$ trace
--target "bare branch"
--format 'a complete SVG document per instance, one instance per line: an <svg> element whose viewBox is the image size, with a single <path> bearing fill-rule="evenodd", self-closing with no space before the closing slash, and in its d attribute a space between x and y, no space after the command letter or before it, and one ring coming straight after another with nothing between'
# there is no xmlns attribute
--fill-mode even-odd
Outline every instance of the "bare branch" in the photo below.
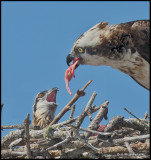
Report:
<svg viewBox="0 0 151 160"><path fill-rule="evenodd" d="M86 139L82 138L81 137L78 132L77 133L76 127L75 127L71 125L69 126L71 126L74 133L78 140L83 142L83 143L87 145L87 147L88 147L94 151L94 152L98 153L102 153L102 149L101 148L97 148L92 145L89 143L88 143Z"/></svg>
<svg viewBox="0 0 151 160"><path fill-rule="evenodd" d="M29 118L30 115L28 113L27 116L25 120L24 119L25 131L26 137L25 138L26 146L26 150L28 158L31 159L32 158L31 154L30 145L30 141L29 130L29 126L31 122Z"/></svg>
<svg viewBox="0 0 151 160"><path fill-rule="evenodd" d="M89 129L87 129L80 127L79 130L80 130L93 133L100 135L103 135L108 136L114 134L111 132L101 132Z"/></svg>
<svg viewBox="0 0 151 160"><path fill-rule="evenodd" d="M77 90L76 94L74 96L69 102L61 111L54 119L50 124L51 125L56 124L67 111L71 109L71 107L80 97L85 95L85 92L84 91L92 81L93 80L89 80L88 82L81 90Z"/></svg>
<svg viewBox="0 0 151 160"><path fill-rule="evenodd" d="M116 129L120 129L118 128L122 125L123 119L125 117L117 116L115 117L113 117L107 125L105 129L104 128L104 132L110 132Z"/></svg>
<svg viewBox="0 0 151 160"><path fill-rule="evenodd" d="M145 125L146 127L150 127L148 126L142 121L132 113L124 107L124 111L125 110L134 117L141 123Z"/></svg>
<svg viewBox="0 0 151 160"><path fill-rule="evenodd" d="M71 109L71 113L69 118L70 120L73 119L73 115L75 111L75 104Z"/></svg>
<svg viewBox="0 0 151 160"><path fill-rule="evenodd" d="M97 95L95 91L94 91L91 96L90 99L87 104L83 111L79 117L76 123L76 127L79 128L82 123L84 119L87 115L88 110L90 110L92 104L96 96Z"/></svg>
<svg viewBox="0 0 151 160"><path fill-rule="evenodd" d="M100 146L104 146L109 145L107 146L121 145L125 143L126 142L134 142L148 139L150 136L149 134L145 135L144 135L132 137L127 137L116 139L111 140L111 138L109 142L108 140L103 142L102 144L102 142L98 145Z"/></svg>
<svg viewBox="0 0 151 160"><path fill-rule="evenodd" d="M124 143L128 150L130 154L134 154L134 152L131 147L129 143L128 142L124 142Z"/></svg>
<svg viewBox="0 0 151 160"><path fill-rule="evenodd" d="M4 150L1 152L1 156L3 156L1 158L16 157L17 156L25 156L26 154L26 152L20 152L16 151L18 152L8 150Z"/></svg>
<svg viewBox="0 0 151 160"><path fill-rule="evenodd" d="M53 127L61 127L65 125L67 125L74 122L79 119L79 116L76 117L72 119L67 120L63 122L56 124L53 125ZM94 109L91 109L91 113L93 113L100 109L100 108L106 104L106 102L104 103L103 104L99 106Z"/></svg>
<svg viewBox="0 0 151 160"><path fill-rule="evenodd" d="M103 118L105 118L107 120L108 107L109 101L106 101L104 105L102 106L93 120L90 124L87 129L96 130L99 126L99 125ZM84 134L87 139L91 134L90 132L85 132Z"/></svg>
<svg viewBox="0 0 151 160"><path fill-rule="evenodd" d="M23 129L24 127L24 125L20 124L16 125L5 125L1 126L1 129L15 129L13 128Z"/></svg>
<svg viewBox="0 0 151 160"><path fill-rule="evenodd" d="M146 135L144 135L132 137L126 137L119 139L114 139L113 142L115 144L121 144L125 142L133 142L143 140L150 138L150 135L148 134Z"/></svg>
<svg viewBox="0 0 151 160"><path fill-rule="evenodd" d="M47 151L58 147L59 146L63 145L65 143L69 142L71 139L71 137L67 137L67 138L60 142L46 149Z"/></svg>

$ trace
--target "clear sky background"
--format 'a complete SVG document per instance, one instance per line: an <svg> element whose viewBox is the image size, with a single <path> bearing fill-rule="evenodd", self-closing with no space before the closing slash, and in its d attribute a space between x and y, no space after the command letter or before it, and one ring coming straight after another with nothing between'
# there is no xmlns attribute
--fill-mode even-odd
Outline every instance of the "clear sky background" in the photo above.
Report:
<svg viewBox="0 0 151 160"><path fill-rule="evenodd" d="M149 19L149 2L145 1L121 2L112 1L107 2L103 1L104 2L64 2L19 2L2 2L2 38L2 49L1 62L2 80L1 84L2 88L1 93L1 101L4 105L2 112L2 125L22 124L28 113L30 114L30 118L32 121L32 109L34 99L38 92L56 87L60 89L57 95L57 104L59 104L56 112L56 116L61 110L72 98L67 92L64 79L65 71L68 67L66 63L66 56L70 51L76 39L83 33L96 24L102 21L108 21L110 25L136 20ZM72 93L74 95L77 89L81 89L91 78L93 81L86 90L86 95L80 98L76 103L76 109L74 117L78 116L86 105L94 90L97 94L97 95L93 104L98 106L104 103L105 99L109 100L108 121L103 120L101 124L106 124L114 117L118 115L123 116L126 118L132 117L122 108L125 107L138 117L142 119L146 111L149 112L149 91L145 89L138 84L129 76L119 71L106 66L80 66L75 72L76 78L71 80L69 85ZM69 110L59 122L69 119L70 112ZM83 127L87 128L88 124L90 123L88 118L83 122ZM2 130L2 136L6 135L11 130Z"/></svg>

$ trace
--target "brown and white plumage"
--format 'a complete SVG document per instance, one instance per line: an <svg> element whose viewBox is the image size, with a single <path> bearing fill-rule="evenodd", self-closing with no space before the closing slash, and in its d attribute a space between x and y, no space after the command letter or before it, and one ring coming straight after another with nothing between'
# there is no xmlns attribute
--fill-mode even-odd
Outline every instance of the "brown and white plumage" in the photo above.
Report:
<svg viewBox="0 0 151 160"><path fill-rule="evenodd" d="M149 61L150 53L149 42L150 36L149 32L150 28L150 21L146 20L140 20L114 25L109 25L108 22L104 22L97 24L91 28L79 37L75 42L73 46L70 54L68 55L66 60L68 65L74 59L78 57L80 58L79 64L88 65L92 65L96 66L101 65L106 65L119 70L127 74L132 77L135 81L144 87L149 90L150 88L149 82L150 80L150 74L149 70L150 66L150 59Z"/></svg>
<svg viewBox="0 0 151 160"><path fill-rule="evenodd" d="M41 92L36 95L33 108L34 108L33 113L33 125L35 126L39 126L43 128L50 124L50 123L54 118L55 112L57 107L56 100L56 96L58 89L59 88L51 88L53 89L43 91Z"/></svg>

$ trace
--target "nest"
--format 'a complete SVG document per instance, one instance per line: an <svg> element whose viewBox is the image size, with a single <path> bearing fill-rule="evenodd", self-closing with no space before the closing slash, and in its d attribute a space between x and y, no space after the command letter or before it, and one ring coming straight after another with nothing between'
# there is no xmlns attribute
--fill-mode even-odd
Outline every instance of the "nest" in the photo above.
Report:
<svg viewBox="0 0 151 160"><path fill-rule="evenodd" d="M22 159L26 158L33 159L86 159L126 159L124 158L133 159L146 159L150 158L150 145L149 140L150 140L148 115L146 112L144 118L141 119L137 117L125 108L123 109L126 111L134 117L134 118L125 119L124 117L118 116L112 118L107 125L99 125L103 119L107 120L108 108L109 101L105 100L105 102L99 106L91 106L94 100L96 95L95 90L92 94L86 106L80 115L74 118L73 117L74 112L76 108L74 104L80 97L85 95L84 91L87 87L92 81L89 81L82 89L77 91L73 98L69 102L47 127L42 129L38 126L34 126L30 125L30 115L28 114L23 124L7 126L2 126L1 129L5 129L18 128L15 130L10 132L2 138L1 143L1 159ZM61 123L57 123L64 115L67 111L71 111L69 119ZM90 119L90 125L86 128L80 127L87 115ZM92 113L97 112L96 116L92 120Z"/></svg>

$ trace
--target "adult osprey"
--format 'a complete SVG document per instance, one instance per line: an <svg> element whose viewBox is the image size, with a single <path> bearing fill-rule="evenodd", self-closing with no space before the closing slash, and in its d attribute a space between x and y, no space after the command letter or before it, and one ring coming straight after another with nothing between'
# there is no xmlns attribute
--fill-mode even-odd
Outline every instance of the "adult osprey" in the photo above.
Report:
<svg viewBox="0 0 151 160"><path fill-rule="evenodd" d="M99 65L105 65L110 66L119 70L129 75L138 83L142 86L149 90L150 90L149 79L150 81L149 69L150 64L149 57L150 53L149 45L150 47L149 41L150 37L149 36L150 25L150 21L146 20L136 20L138 21L133 21L116 25L108 25L108 22L104 22L97 24L91 28L83 34L76 40L70 53L67 57L66 61L68 66L72 60L79 58L78 64L98 66Z"/></svg>
<svg viewBox="0 0 151 160"><path fill-rule="evenodd" d="M33 108L34 108L33 113L33 125L36 126L41 126L43 128L50 124L50 123L54 118L55 112L58 105L56 103L56 96L58 89L59 88L51 88L53 89L43 91L41 92L36 95Z"/></svg>

